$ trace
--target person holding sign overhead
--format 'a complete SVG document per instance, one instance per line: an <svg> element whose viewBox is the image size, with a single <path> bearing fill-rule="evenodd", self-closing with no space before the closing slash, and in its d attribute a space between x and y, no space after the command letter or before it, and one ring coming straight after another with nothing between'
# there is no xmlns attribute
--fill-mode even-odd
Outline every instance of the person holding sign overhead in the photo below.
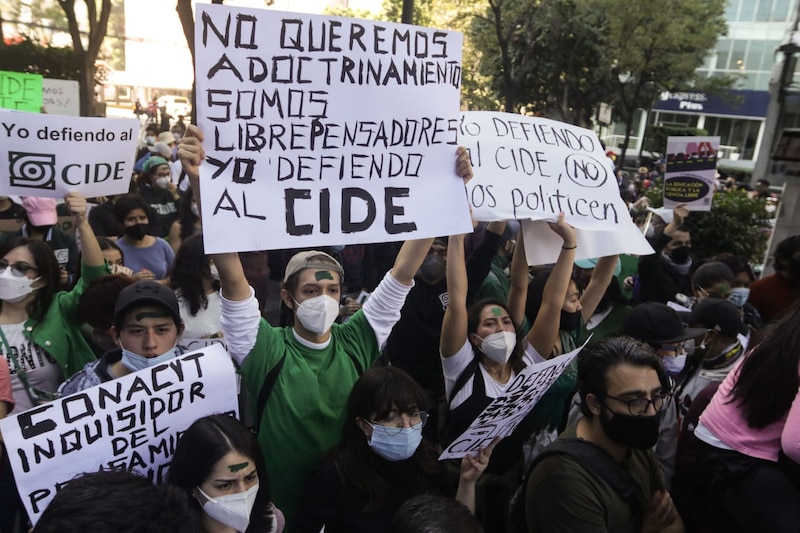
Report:
<svg viewBox="0 0 800 533"><path fill-rule="evenodd" d="M294 256L287 265L281 297L283 304L294 313L292 326L273 328L261 317L253 291L244 275L241 263L235 253L215 254L213 260L219 272L222 291L221 322L228 349L238 364L248 391L255 402L254 418L258 426L258 436L272 485L274 501L286 514L289 521L294 513L301 482L323 455L337 443L343 427L347 395L360 374L373 364L397 320L416 273L430 249L433 238L405 241L393 266L361 309L346 324L333 324L338 315L343 273L342 266L327 254L318 251L302 252ZM179 156L200 205L199 167L205 157L200 130L192 124L179 142ZM456 171L465 180L473 177L467 151L460 147L457 152Z"/></svg>

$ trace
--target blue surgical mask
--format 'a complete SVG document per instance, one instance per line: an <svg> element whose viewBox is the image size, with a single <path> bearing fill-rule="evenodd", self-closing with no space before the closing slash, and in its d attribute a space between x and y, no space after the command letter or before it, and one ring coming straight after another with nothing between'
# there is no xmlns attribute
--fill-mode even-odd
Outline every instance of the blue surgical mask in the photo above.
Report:
<svg viewBox="0 0 800 533"><path fill-rule="evenodd" d="M156 357L148 358L134 353L122 347L122 353L121 364L133 372L136 372L148 368L153 367L168 361L176 356L176 351L174 346L166 352Z"/></svg>
<svg viewBox="0 0 800 533"><path fill-rule="evenodd" d="M750 288L746 287L735 287L731 289L727 299L737 307L741 308L747 301L749 297Z"/></svg>
<svg viewBox="0 0 800 533"><path fill-rule="evenodd" d="M389 428L376 424L370 424L373 429L372 436L369 442L369 446L379 455L385 459L391 461L400 461L405 460L414 455L422 440L422 430L423 424L420 423L408 428Z"/></svg>

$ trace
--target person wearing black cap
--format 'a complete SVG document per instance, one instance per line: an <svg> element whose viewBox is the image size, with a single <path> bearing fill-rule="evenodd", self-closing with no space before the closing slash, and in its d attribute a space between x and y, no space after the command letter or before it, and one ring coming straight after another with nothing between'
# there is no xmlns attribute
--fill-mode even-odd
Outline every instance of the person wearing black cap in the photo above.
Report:
<svg viewBox="0 0 800 533"><path fill-rule="evenodd" d="M151 280L135 282L121 291L115 306L113 324L110 330L112 338L120 346L105 353L96 361L87 364L84 368L62 384L58 391L58 396L65 396L76 393L90 387L125 376L133 372L160 364L178 355L180 350L176 344L184 329L176 296L167 286Z"/></svg>
<svg viewBox="0 0 800 533"><path fill-rule="evenodd" d="M654 302L647 302L635 306L623 325L622 334L649 344L660 358L668 376L678 376L685 365L687 357L685 341L703 335L707 330L700 328L685 328L678 312L662 303ZM659 431L659 438L655 450L665 483L669 486L674 473L679 429L676 409L671 406L662 415Z"/></svg>

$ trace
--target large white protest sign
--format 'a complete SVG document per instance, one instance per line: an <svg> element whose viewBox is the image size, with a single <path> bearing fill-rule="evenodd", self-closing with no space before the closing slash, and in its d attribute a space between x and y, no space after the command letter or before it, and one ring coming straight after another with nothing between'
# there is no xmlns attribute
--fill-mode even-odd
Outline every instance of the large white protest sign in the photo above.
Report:
<svg viewBox="0 0 800 533"><path fill-rule="evenodd" d="M402 240L468 232L472 230L462 183L455 175L455 156L458 140L462 37L460 33L382 22L197 3L195 34L198 124L205 137L206 160L201 167L204 237L207 252L239 251Z"/></svg>
<svg viewBox="0 0 800 533"><path fill-rule="evenodd" d="M710 211L714 192L718 153L720 142L720 137L673 136L667 139L667 157L664 184L664 208L671 208L683 203L689 211Z"/></svg>
<svg viewBox="0 0 800 533"><path fill-rule="evenodd" d="M575 227L577 247L575 256L576 260L602 257L624 253L639 255L648 255L654 253L652 247L640 231L634 224L620 226L616 231L594 231ZM525 248L527 264L532 265L543 265L555 263L561 251L563 243L562 239L550 229L547 222L540 220L523 220L521 226L526 244Z"/></svg>
<svg viewBox="0 0 800 533"><path fill-rule="evenodd" d="M179 437L197 418L216 413L238 413L236 375L231 359L221 346L211 346L149 369L143 370L37 407L0 421L0 425L19 493L31 519L35 522L58 490L78 475L103 469L135 471L156 482L162 482Z"/></svg>
<svg viewBox="0 0 800 533"><path fill-rule="evenodd" d="M505 437L511 434L530 412L539 400L568 367L583 347L555 358L527 367L517 375L508 387L504 395L493 400L489 406L477 417L466 431L452 442L440 455L439 459L456 459L468 454L473 454L490 443L495 437Z"/></svg>
<svg viewBox="0 0 800 533"><path fill-rule="evenodd" d="M18 112L1 112L0 117L0 194L62 198L67 192L75 191L89 197L128 193L140 124L136 119L112 119L89 117L68 117L55 115Z"/></svg>
<svg viewBox="0 0 800 533"><path fill-rule="evenodd" d="M612 164L605 154L594 131L548 119L496 112L464 112L460 128L462 144L470 149L475 176L466 186L474 217L480 221L519 219L541 221L555 221L560 213L564 212L566 221L576 229L578 247L575 258L582 259L622 253L646 255L654 252L633 222L626 206L620 195ZM563 241L542 222L535 224L524 223L528 264L538 265L556 262Z"/></svg>

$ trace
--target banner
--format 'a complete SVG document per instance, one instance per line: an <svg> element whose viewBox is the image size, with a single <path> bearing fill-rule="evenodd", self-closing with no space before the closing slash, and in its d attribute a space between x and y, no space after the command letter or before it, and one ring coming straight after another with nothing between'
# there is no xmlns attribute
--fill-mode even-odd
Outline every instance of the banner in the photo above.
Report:
<svg viewBox="0 0 800 533"><path fill-rule="evenodd" d="M136 119L77 117L3 111L0 115L0 194L60 198L70 191L79 192L88 198L128 193L140 125Z"/></svg>
<svg viewBox="0 0 800 533"><path fill-rule="evenodd" d="M469 147L475 176L466 186L474 217L480 221L527 219L538 221L555 221L560 213L564 213L566 222L574 227L578 236L576 258L582 259L622 253L646 255L654 252L633 222L628 209L621 197L612 162L606 156L595 133L590 130L548 119L507 113L474 111L463 113L460 128L462 145ZM527 238L526 254L530 265L556 262L563 241L543 223L534 225L523 223L526 233L535 232L537 236Z"/></svg>
<svg viewBox="0 0 800 533"><path fill-rule="evenodd" d="M197 3L195 34L198 124L204 135L207 158L201 167L204 238L207 253L395 241L470 232L471 224L462 181L455 175L455 156L458 140L462 37L460 33L382 22Z"/></svg>
<svg viewBox="0 0 800 533"><path fill-rule="evenodd" d="M187 354L166 363L119 378L0 420L0 427L15 477L18 492L34 525L56 492L80 474L102 469L136 471L154 482L162 482L179 437L196 419L215 413L238 413L236 376L232 361L221 346L212 346L203 350Z"/></svg>
<svg viewBox="0 0 800 533"><path fill-rule="evenodd" d="M511 434L529 413L540 399L573 361L583 347L547 361L525 367L510 383L503 396L497 398L481 413L464 433L453 441L438 459L458 459L488 445L495 437L505 437Z"/></svg>
<svg viewBox="0 0 800 533"><path fill-rule="evenodd" d="M41 110L43 98L43 76L36 74L32 74L0 70L0 108L5 108L9 109L39 113Z"/></svg>
<svg viewBox="0 0 800 533"><path fill-rule="evenodd" d="M710 211L715 188L715 182L718 152L720 144L720 137L714 137L670 136L667 141L667 150L666 169L664 185L664 207L669 209L684 203L688 211Z"/></svg>

